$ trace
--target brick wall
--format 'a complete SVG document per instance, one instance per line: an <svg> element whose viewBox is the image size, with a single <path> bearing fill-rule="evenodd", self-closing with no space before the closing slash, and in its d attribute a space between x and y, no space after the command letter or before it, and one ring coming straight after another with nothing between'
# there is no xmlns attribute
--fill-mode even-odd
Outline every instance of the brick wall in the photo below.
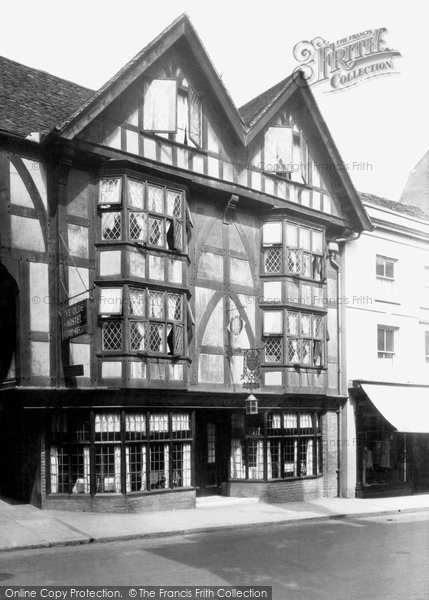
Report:
<svg viewBox="0 0 429 600"><path fill-rule="evenodd" d="M153 492L141 495L97 495L93 497L81 495L48 495L42 502L42 508L46 509L97 512L114 513L137 512L147 512L161 510L173 510L195 508L195 490L183 490L185 491Z"/></svg>
<svg viewBox="0 0 429 600"><path fill-rule="evenodd" d="M270 482L231 482L229 485L229 495L235 497L257 497L266 502L277 503L304 501L309 501L321 497L323 490L323 477L318 478Z"/></svg>

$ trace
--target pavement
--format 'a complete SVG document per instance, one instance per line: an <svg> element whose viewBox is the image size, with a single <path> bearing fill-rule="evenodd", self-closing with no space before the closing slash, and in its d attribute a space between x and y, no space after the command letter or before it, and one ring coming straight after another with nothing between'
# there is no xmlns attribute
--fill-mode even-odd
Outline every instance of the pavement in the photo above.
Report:
<svg viewBox="0 0 429 600"><path fill-rule="evenodd" d="M209 497L198 499L195 509L120 514L51 510L41 510L30 505L14 505L0 500L0 551L18 550L143 538L153 538L172 535L272 526L280 524L317 521L325 519L351 518L423 511L429 511L429 494L371 499L341 498L322 498L308 502L290 502L282 504L269 504L254 498Z"/></svg>

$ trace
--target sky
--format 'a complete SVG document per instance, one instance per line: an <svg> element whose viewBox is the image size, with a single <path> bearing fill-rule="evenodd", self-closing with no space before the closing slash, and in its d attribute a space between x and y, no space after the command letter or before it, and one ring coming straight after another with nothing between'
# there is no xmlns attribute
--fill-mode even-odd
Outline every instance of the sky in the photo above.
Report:
<svg viewBox="0 0 429 600"><path fill-rule="evenodd" d="M307 0L301 3L288 1L248 2L241 0L218 0L214 3L193 0L148 2L144 0L75 0L71 3L47 0L19 0L2 5L2 34L0 38L0 55L96 90L183 11L188 14L216 68L238 107L287 76L298 64L292 52L297 43L319 37L331 42L368 30L386 27L385 44L402 55L393 61L396 73L366 80L346 90L328 93L328 86L320 84L311 88L357 190L398 200L410 173L429 148L429 93L426 44L428 25L425 3L412 0L395 4L387 1L361 0L357 2Z"/></svg>

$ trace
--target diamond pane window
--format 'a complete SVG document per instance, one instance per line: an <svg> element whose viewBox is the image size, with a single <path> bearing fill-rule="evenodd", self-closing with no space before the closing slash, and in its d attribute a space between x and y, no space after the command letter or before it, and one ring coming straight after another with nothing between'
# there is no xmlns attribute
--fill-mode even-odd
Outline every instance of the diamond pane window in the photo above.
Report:
<svg viewBox="0 0 429 600"><path fill-rule="evenodd" d="M163 188L161 188L149 185L148 188L148 210L159 213L164 213L164 192Z"/></svg>
<svg viewBox="0 0 429 600"><path fill-rule="evenodd" d="M265 362L282 362L282 337L273 337L267 339L265 343Z"/></svg>
<svg viewBox="0 0 429 600"><path fill-rule="evenodd" d="M121 212L103 212L101 216L101 224L102 240L117 240L121 238Z"/></svg>
<svg viewBox="0 0 429 600"><path fill-rule="evenodd" d="M201 146L202 122L202 106L200 98L191 87L189 90L189 134L191 139L197 146Z"/></svg>
<svg viewBox="0 0 429 600"><path fill-rule="evenodd" d="M144 350L147 346L147 336L146 334L147 330L146 328L147 324L143 322L135 321L130 321L130 347L132 351Z"/></svg>
<svg viewBox="0 0 429 600"><path fill-rule="evenodd" d="M302 258L302 276L310 278L312 276L311 265L311 255L307 253L303 253Z"/></svg>
<svg viewBox="0 0 429 600"><path fill-rule="evenodd" d="M171 190L167 190L167 209L166 211L167 215L180 219L182 216L182 195L180 192L176 192Z"/></svg>
<svg viewBox="0 0 429 600"><path fill-rule="evenodd" d="M313 315L313 337L318 338L322 338L323 336L323 318L320 316Z"/></svg>
<svg viewBox="0 0 429 600"><path fill-rule="evenodd" d="M175 320L182 320L182 296L179 294L168 294L168 319Z"/></svg>
<svg viewBox="0 0 429 600"><path fill-rule="evenodd" d="M264 264L265 272L269 273L276 272L280 272L282 269L282 252L281 248L276 247L264 250Z"/></svg>
<svg viewBox="0 0 429 600"><path fill-rule="evenodd" d="M147 217L146 213L132 211L129 214L129 235L131 240L146 241L146 229Z"/></svg>
<svg viewBox="0 0 429 600"><path fill-rule="evenodd" d="M288 270L290 273L299 274L301 271L301 260L302 256L300 250L293 250L289 249L288 252Z"/></svg>
<svg viewBox="0 0 429 600"><path fill-rule="evenodd" d="M157 246L164 247L164 236L163 221L160 219L158 219L151 217L149 219L149 243Z"/></svg>
<svg viewBox="0 0 429 600"><path fill-rule="evenodd" d="M306 364L310 364L310 341L308 340L302 340L302 363L308 365Z"/></svg>
<svg viewBox="0 0 429 600"><path fill-rule="evenodd" d="M128 180L128 202L129 206L140 210L144 210L144 184L133 180Z"/></svg>
<svg viewBox="0 0 429 600"><path fill-rule="evenodd" d="M103 321L102 328L102 346L103 350L122 350L122 322L114 320Z"/></svg>
<svg viewBox="0 0 429 600"><path fill-rule="evenodd" d="M288 312L287 315L287 333L293 335L298 335L298 313L292 312Z"/></svg>
<svg viewBox="0 0 429 600"><path fill-rule="evenodd" d="M301 317L301 334L304 336L309 336L310 334L310 321L311 319L310 315L306 314L302 314Z"/></svg>
<svg viewBox="0 0 429 600"><path fill-rule="evenodd" d="M164 352L164 332L165 328L164 324L150 323L149 338L149 350L153 352Z"/></svg>
<svg viewBox="0 0 429 600"><path fill-rule="evenodd" d="M101 179L99 186L99 204L107 205L114 204L121 204L121 178L110 178L108 179Z"/></svg>
<svg viewBox="0 0 429 600"><path fill-rule="evenodd" d="M149 318L158 318L162 319L164 316L164 292L149 291Z"/></svg>
<svg viewBox="0 0 429 600"><path fill-rule="evenodd" d="M301 340L297 339L290 339L290 337L287 341L287 361L294 364L301 362Z"/></svg>
<svg viewBox="0 0 429 600"><path fill-rule="evenodd" d="M173 353L176 355L182 355L184 351L183 330L183 326L178 324L173 324Z"/></svg>
<svg viewBox="0 0 429 600"><path fill-rule="evenodd" d="M145 312L145 291L140 289L134 288L130 288L129 292L130 296L130 303L129 307L130 315L137 316L144 316Z"/></svg>

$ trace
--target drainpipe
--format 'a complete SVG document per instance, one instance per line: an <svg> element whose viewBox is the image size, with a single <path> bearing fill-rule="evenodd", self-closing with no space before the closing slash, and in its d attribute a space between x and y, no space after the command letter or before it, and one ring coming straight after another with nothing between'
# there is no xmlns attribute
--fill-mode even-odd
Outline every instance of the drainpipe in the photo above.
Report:
<svg viewBox="0 0 429 600"><path fill-rule="evenodd" d="M339 244L359 239L361 232L356 232L348 237L338 238L329 242L328 247L329 258L330 262L337 272L336 286L337 298L337 352L338 360L337 383L338 394L341 394L343 387L343 355L342 348L343 338L342 334L343 326L343 305L339 302L342 289L342 274L340 264L335 259L338 252L339 254ZM337 467L336 471L337 475L337 497L341 497L341 472L342 468L341 461L341 432L342 410L341 401L339 401L337 412Z"/></svg>

